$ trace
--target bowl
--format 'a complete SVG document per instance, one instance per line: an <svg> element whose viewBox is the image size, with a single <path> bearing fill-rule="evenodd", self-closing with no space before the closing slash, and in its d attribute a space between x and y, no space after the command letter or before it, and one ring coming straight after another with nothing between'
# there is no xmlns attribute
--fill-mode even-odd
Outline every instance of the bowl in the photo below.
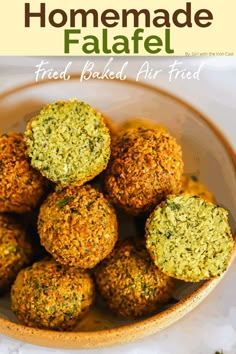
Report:
<svg viewBox="0 0 236 354"><path fill-rule="evenodd" d="M109 116L116 122L135 117L151 118L166 126L182 146L185 165L185 173L197 176L216 197L218 203L229 210L232 228L234 232L234 225L236 206L236 194L231 192L236 190L236 160L235 155L230 145L219 131L208 118L184 101L164 91L146 84L129 80L91 80L80 82L80 75L73 75L69 81L45 81L28 83L5 92L0 95L1 116L0 127L1 132L14 131L23 131L27 121L44 105L61 99L65 100L76 97L90 104ZM32 344L57 348L77 349L84 348L95 348L133 341L139 338L152 334L169 326L187 314L204 300L221 280L223 276L199 283L186 283L179 281L174 296L175 301L164 308L153 316L130 321L114 316L101 303L96 303L90 314L79 324L73 332L60 332L30 328L19 323L10 309L9 296L0 297L0 333ZM123 217L123 228L127 234L134 232L133 226Z"/></svg>

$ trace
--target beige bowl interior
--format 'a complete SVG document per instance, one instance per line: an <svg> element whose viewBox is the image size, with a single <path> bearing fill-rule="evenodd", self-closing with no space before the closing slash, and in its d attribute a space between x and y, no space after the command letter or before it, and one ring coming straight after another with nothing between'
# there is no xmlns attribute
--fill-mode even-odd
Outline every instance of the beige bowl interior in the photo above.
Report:
<svg viewBox="0 0 236 354"><path fill-rule="evenodd" d="M185 173L197 176L215 194L217 201L229 210L232 227L236 218L236 194L231 192L236 190L235 157L234 153L225 139L209 120L191 106L167 93L147 85L131 81L107 80L89 80L81 83L79 76L73 76L70 81L46 81L38 83L31 83L11 90L0 95L1 114L0 123L0 128L2 132L23 130L27 121L45 104L62 99L64 100L76 97L92 105L110 117L116 122L120 122L128 118L139 117L151 118L166 126L177 139L182 146L185 165ZM0 298L0 332L17 339L30 343L45 346L63 348L93 348L127 342L137 339L161 330L175 322L196 307L214 288L222 278L218 278L213 280L195 284L179 282L174 296L176 303L168 306L154 316L131 322L115 317L100 304L96 304L90 315L81 322L73 332L56 332L29 328L19 324L10 309L10 304L8 296ZM132 224L124 218L123 222L122 233L131 234L135 232Z"/></svg>

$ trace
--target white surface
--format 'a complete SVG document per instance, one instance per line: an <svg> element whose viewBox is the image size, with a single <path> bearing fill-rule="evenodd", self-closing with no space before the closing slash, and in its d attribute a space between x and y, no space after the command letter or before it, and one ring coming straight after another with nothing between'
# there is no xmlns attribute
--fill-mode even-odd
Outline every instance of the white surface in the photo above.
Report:
<svg viewBox="0 0 236 354"><path fill-rule="evenodd" d="M147 338L128 345L91 351L91 353L106 354L130 353L140 354L144 353L167 354L213 354L218 350L223 350L225 354L236 354L236 263L234 263L224 279L213 293L194 311L174 325L163 331ZM188 80L178 79L170 82L168 72L175 59L171 58L116 58L111 66L115 72L119 70L125 61L129 61L126 73L130 76L135 78L139 69L147 59L151 66L162 70L155 80L146 80L151 84L165 88L192 103L200 110L206 113L213 122L220 127L222 131L228 138L235 149L236 147L236 58L191 58L177 58L183 63L181 68L186 68L196 72L201 62L205 62L199 76L200 80ZM42 58L28 58L0 58L0 87L1 91L23 81L35 81L35 65L39 64ZM42 354L83 353L90 353L88 350L69 351L35 347L0 336L0 354ZM51 67L58 70L63 69L71 58L48 58ZM71 71L81 71L86 61L85 59L73 59ZM91 60L96 61L96 69L101 71L109 58L90 59Z"/></svg>

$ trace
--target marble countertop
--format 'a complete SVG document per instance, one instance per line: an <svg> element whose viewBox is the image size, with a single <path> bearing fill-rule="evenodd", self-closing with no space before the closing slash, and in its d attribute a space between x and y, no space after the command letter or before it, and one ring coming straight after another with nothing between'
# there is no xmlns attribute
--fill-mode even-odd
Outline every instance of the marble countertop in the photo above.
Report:
<svg viewBox="0 0 236 354"><path fill-rule="evenodd" d="M234 262L224 278L214 291L210 294L206 300L193 311L175 324L161 332L130 344L95 350L62 350L32 346L0 335L0 354L48 354L77 353L118 354L122 353L139 354L149 353L154 354L212 354L222 350L224 354L236 354L236 260ZM213 58L149 58L115 58L111 64L115 72L128 60L126 71L128 76L137 79L137 75L144 63L148 61L149 69L161 71L155 79L147 78L140 74L138 79L166 89L192 103L200 110L207 114L214 124L218 126L230 142L234 149L236 149L236 57L228 58L217 57ZM35 80L36 65L43 60L48 61L50 66L58 70L63 69L68 62L72 62L71 71L82 71L87 59L69 58L39 58L1 57L0 62L0 92L20 83ZM198 78L187 79L170 77L170 69L176 60L180 63L177 68L196 72L201 66ZM96 65L97 69L101 71L106 64L109 58L91 58Z"/></svg>

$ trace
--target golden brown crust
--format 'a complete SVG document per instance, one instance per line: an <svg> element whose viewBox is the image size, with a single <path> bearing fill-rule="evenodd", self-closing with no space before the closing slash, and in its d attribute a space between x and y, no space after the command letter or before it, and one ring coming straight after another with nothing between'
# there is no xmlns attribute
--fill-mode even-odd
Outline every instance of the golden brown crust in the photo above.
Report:
<svg viewBox="0 0 236 354"><path fill-rule="evenodd" d="M116 215L113 208L103 196L103 195L88 185L81 187L74 185L61 190L63 191L51 193L41 207L38 222L38 229L42 245L46 248L49 253L59 262L66 265L75 266L82 268L92 268L109 254L112 250L117 240L118 234L118 229Z"/></svg>
<svg viewBox="0 0 236 354"><path fill-rule="evenodd" d="M182 184L181 193L185 193L195 196L193 195L198 196L204 199L205 201L210 202L216 204L216 200L213 194L209 191L205 185L197 180L195 176L190 176L184 175L182 178Z"/></svg>
<svg viewBox="0 0 236 354"><path fill-rule="evenodd" d="M68 268L62 266L58 264L53 260L43 260L21 271L18 275L11 291L12 309L15 313L18 319L25 324L31 327L45 328L57 330L64 330L73 328L89 309L94 299L95 295L94 283L89 273L72 267Z"/></svg>
<svg viewBox="0 0 236 354"><path fill-rule="evenodd" d="M104 190L110 201L127 212L136 215L149 212L161 201L169 194L179 192L181 187L181 180L183 169L182 153L180 146L176 143L175 138L156 129L146 129L138 128L136 129L130 129L125 132L116 139L113 145L111 157L107 169L104 174Z"/></svg>
<svg viewBox="0 0 236 354"><path fill-rule="evenodd" d="M18 223L18 221L12 216L4 215L0 215L0 293L5 292L14 280L17 274L22 268L30 263L32 259L33 255L33 250L32 245L24 227Z"/></svg>
<svg viewBox="0 0 236 354"><path fill-rule="evenodd" d="M34 170L26 156L26 145L23 138L23 134L19 133L9 133L0 135L0 212L8 212L23 213L28 212L35 208L40 202L45 193L47 182L38 171Z"/></svg>
<svg viewBox="0 0 236 354"><path fill-rule="evenodd" d="M159 271L152 261L143 243L139 243L133 244L128 240L117 245L112 254L99 265L95 272L96 283L102 296L112 310L127 318L135 318L139 316L150 314L157 310L160 305L167 302L173 294L174 286L174 281L170 278Z"/></svg>

